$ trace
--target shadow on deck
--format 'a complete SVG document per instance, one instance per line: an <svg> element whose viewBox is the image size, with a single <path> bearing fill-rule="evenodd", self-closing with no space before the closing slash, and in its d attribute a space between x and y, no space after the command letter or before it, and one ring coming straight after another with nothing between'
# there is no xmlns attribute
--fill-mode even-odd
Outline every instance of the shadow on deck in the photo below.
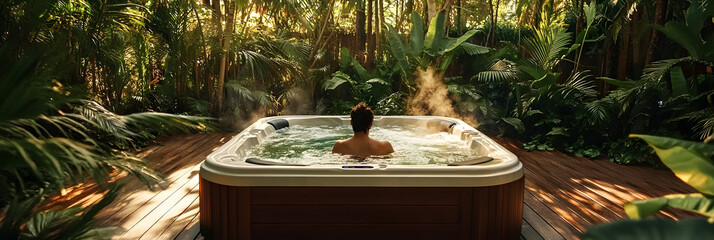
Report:
<svg viewBox="0 0 714 240"><path fill-rule="evenodd" d="M495 139L501 144L517 155L524 165L526 178L524 217L521 239L575 239L591 225L626 218L622 205L628 201L650 198L668 194L695 192L692 188L680 181L669 170L657 170L645 167L623 166L601 160L590 160L580 157L575 157L556 152L524 152L514 141ZM139 181L128 177L123 191L114 203L100 212L98 218L103 226L119 227L114 238L129 239L193 239L199 236L198 218L198 178L199 164L209 154L236 134L220 133L215 134L185 135L162 139L160 144L146 148L140 154L149 159L153 165L164 173L166 178L163 188L149 189ZM93 183L77 185L67 190L65 194L54 199L48 207L61 208L80 205L86 206L99 200L101 192ZM692 213L672 210L660 213L659 217L674 219L697 216Z"/></svg>

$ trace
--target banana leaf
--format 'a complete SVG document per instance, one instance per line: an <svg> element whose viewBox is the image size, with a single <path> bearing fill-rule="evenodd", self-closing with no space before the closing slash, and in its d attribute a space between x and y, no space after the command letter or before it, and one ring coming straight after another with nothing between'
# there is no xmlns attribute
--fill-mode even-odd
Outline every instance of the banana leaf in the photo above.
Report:
<svg viewBox="0 0 714 240"><path fill-rule="evenodd" d="M658 198L630 202L625 204L624 207L625 211L630 218L635 219L641 219L656 213L661 210L671 207L691 211L710 217L710 219L714 219L714 199L710 198L698 193L692 194L676 194L668 195Z"/></svg>
<svg viewBox="0 0 714 240"><path fill-rule="evenodd" d="M702 193L710 195L714 195L714 163L707 155L714 153L714 146L708 144L654 136L633 134L629 137L637 137L644 140L655 149L655 151L665 165L671 169L677 177Z"/></svg>
<svg viewBox="0 0 714 240"><path fill-rule="evenodd" d="M413 11L411 16L412 22L412 26L409 39L411 46L413 52L421 52L424 48L424 35L423 22L418 13Z"/></svg>
<svg viewBox="0 0 714 240"><path fill-rule="evenodd" d="M665 240L714 239L714 226L703 219L687 219L676 222L653 218L654 219L636 220L625 220L594 226L588 229L582 238L584 240L609 240L613 239L624 240Z"/></svg>
<svg viewBox="0 0 714 240"><path fill-rule="evenodd" d="M444 13L440 12L435 18L431 19L424 43L426 53L432 56L437 56L439 52L443 49L446 44L446 40L444 37Z"/></svg>
<svg viewBox="0 0 714 240"><path fill-rule="evenodd" d="M687 80L684 75L681 67L678 66L673 68L670 72L671 80L672 92L674 96L678 96L686 94L689 94L689 88Z"/></svg>

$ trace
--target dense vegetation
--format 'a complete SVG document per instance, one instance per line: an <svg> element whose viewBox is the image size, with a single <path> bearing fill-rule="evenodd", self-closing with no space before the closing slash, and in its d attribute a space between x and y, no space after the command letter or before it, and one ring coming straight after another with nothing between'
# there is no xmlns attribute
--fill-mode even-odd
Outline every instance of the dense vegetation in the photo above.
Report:
<svg viewBox="0 0 714 240"><path fill-rule="evenodd" d="M714 6L711 0L672 1L664 0L486 0L348 0L340 1L156 0L3 0L0 4L0 151L2 161L0 206L7 206L0 227L0 236L39 238L57 236L91 237L102 232L90 227L92 214L111 201L118 191L108 178L110 172L122 171L153 185L161 176L131 153L158 134L206 129L215 118L226 128L239 128L258 116L288 114L344 114L357 102L366 102L380 114L416 114L453 116L469 121L488 133L522 140L525 150L559 150L591 158L604 157L616 163L661 165L643 140L626 137L632 133L659 135L708 142L714 132L714 23ZM41 199L88 177L109 188L106 200L87 210L42 211Z"/></svg>

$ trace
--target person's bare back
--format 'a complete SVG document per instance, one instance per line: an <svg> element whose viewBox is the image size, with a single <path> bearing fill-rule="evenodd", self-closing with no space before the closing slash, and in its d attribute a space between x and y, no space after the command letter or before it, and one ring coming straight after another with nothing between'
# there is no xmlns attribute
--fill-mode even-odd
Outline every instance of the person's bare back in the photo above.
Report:
<svg viewBox="0 0 714 240"><path fill-rule="evenodd" d="M332 152L337 153L348 155L362 156L363 157L381 155L386 155L394 152L392 145L387 141L376 140L368 137L368 136L359 137L355 136L346 140L337 141L333 147Z"/></svg>
<svg viewBox="0 0 714 240"><path fill-rule="evenodd" d="M370 108L363 103L359 103L351 110L351 124L355 135L349 139L338 141L333 146L332 152L335 153L365 157L381 155L386 155L394 152L392 145L387 141L373 139L369 137L369 130L372 125L374 114Z"/></svg>

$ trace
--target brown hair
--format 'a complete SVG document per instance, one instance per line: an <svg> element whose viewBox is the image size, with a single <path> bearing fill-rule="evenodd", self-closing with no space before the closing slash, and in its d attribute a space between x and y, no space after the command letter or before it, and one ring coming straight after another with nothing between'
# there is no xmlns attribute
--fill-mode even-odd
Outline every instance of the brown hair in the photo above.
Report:
<svg viewBox="0 0 714 240"><path fill-rule="evenodd" d="M366 133L373 121L374 113L365 103L361 102L354 107L352 109L350 114L352 123L352 128L354 132L358 132L362 131Z"/></svg>

